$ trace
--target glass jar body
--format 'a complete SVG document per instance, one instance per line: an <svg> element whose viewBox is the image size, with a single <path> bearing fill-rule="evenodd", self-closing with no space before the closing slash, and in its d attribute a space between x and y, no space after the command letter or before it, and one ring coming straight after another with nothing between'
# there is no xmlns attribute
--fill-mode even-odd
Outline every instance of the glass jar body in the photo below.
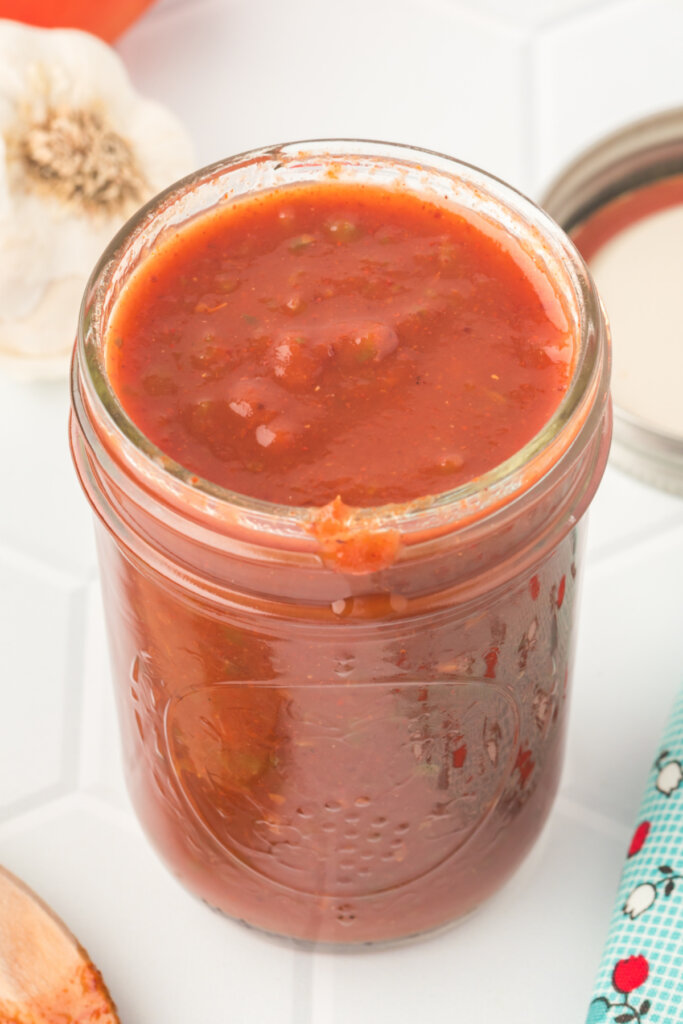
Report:
<svg viewBox="0 0 683 1024"><path fill-rule="evenodd" d="M341 618L333 611L311 619L301 603L287 617L270 614L266 603L241 610L232 599L198 597L136 560L102 526L99 530L100 559L127 780L136 810L152 842L176 876L210 905L268 931L316 941L363 942L394 939L432 929L471 911L510 876L535 841L550 810L560 774L573 640L580 526L574 527L542 562L471 600L464 591L458 600L415 617L363 618Z"/></svg>
<svg viewBox="0 0 683 1024"><path fill-rule="evenodd" d="M163 195L124 229L96 269L84 302L72 379L71 443L77 470L96 515L102 580L128 782L139 817L162 858L189 889L226 913L268 931L313 941L350 943L393 940L433 929L469 912L507 880L532 845L548 815L560 773L584 514L604 471L611 429L608 342L601 310L585 269L563 233L540 210L496 179L447 158L386 144L337 142L294 144L244 155L200 172ZM399 506L354 510L331 538L318 533L320 509L283 508L232 494L194 476L153 447L126 417L107 380L105 352L107 318L132 272L178 224L242 193L329 176L376 182L470 209L518 259L556 285L576 340L576 365L567 394L547 427L509 461L455 491ZM382 564L362 557L384 539ZM353 567L336 557L348 544L354 551Z"/></svg>

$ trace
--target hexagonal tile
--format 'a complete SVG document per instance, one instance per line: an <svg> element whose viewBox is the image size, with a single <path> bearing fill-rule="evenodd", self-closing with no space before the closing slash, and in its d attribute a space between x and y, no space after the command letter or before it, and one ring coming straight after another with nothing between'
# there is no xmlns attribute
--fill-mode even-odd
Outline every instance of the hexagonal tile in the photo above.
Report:
<svg viewBox="0 0 683 1024"><path fill-rule="evenodd" d="M655 532L683 526L683 501L677 496L643 484L610 463L606 469L605 476L590 507L586 558L593 564L615 554L626 547L651 538Z"/></svg>
<svg viewBox="0 0 683 1024"><path fill-rule="evenodd" d="M80 784L83 789L111 801L119 806L128 806L129 802L123 778L119 742L117 713L115 704L101 595L99 581L95 581L87 589L84 636L82 751L80 771Z"/></svg>
<svg viewBox="0 0 683 1024"><path fill-rule="evenodd" d="M358 956L316 956L311 970L311 1011L310 1024L372 1024L376 1022L461 1021L513 1023L583 1021L611 907L615 882L622 862L624 839L598 835L589 824L560 808L553 816L544 838L543 849L531 857L516 878L495 898L458 926L413 943ZM552 915L562 933L557 943L549 942L548 903L543 894L552 893ZM571 984L567 986L566 963L561 951L571 951ZM532 982L528 971L533 963ZM559 1009L555 1008L560 993Z"/></svg>
<svg viewBox="0 0 683 1024"><path fill-rule="evenodd" d="M121 1020L145 1024L198 1024L217 1020L245 1024L274 1021L298 1024L306 1017L292 1018L296 987L307 984L299 979L298 954L286 941L275 942L217 914L187 894L162 867L132 819L87 797L68 797L0 829L0 861L44 898L70 927L101 970L119 1009Z"/></svg>
<svg viewBox="0 0 683 1024"><path fill-rule="evenodd" d="M253 147L294 139L341 136L387 139L442 150L479 165L522 186L526 172L523 124L526 109L520 81L525 56L522 36L491 20L483 20L454 5L423 3L418 0L349 0L343 5L315 0L255 0L249 3L179 4L139 23L127 33L119 48L140 88L170 104L194 134L202 163ZM168 59L182 47L182 65L193 69L192 90L179 70L178 59ZM216 69L222 69L218 87ZM485 72L494 65L495 76Z"/></svg>
<svg viewBox="0 0 683 1024"><path fill-rule="evenodd" d="M599 830L574 807L560 803L534 853L508 887L460 926L414 943L338 955L301 949L283 940L274 940L215 914L186 894L160 866L138 829L122 814L111 811L91 799L77 796L65 798L0 828L0 860L39 893L69 925L99 966L125 1021L172 1024L215 1020L219 1008L229 1008L229 1021L239 1024L278 1020L286 1024L367 1024L437 1019L497 1020L518 1024L544 1020L545 1010L562 991L561 1020L581 1020L587 1003L627 839L613 830ZM548 941L548 896L556 919L562 923L562 947ZM566 961L557 949L571 950L572 984L567 990ZM534 984L529 986L527 964L534 963Z"/></svg>
<svg viewBox="0 0 683 1024"><path fill-rule="evenodd" d="M0 435L3 439L2 450L3 500L0 504L0 544L13 547L62 570L85 579L92 571L96 562L90 509L78 483L69 452L67 431L69 400L67 380L30 383L0 376Z"/></svg>
<svg viewBox="0 0 683 1024"><path fill-rule="evenodd" d="M513 5L507 0L466 0L467 6L472 6L479 14L497 18L506 23L511 23L522 26L535 26L551 24L561 19L567 20L586 11L613 4L616 0L517 0Z"/></svg>
<svg viewBox="0 0 683 1024"><path fill-rule="evenodd" d="M682 681L683 652L680 567L683 563L683 526L656 534L631 549L621 549L617 555L587 568L580 610L579 635L570 720L567 762L562 791L596 812L630 825L634 818L652 761L675 695Z"/></svg>
<svg viewBox="0 0 683 1024"><path fill-rule="evenodd" d="M600 7L583 17L569 20L541 34L538 41L538 62L535 86L538 108L536 139L537 157L536 183L544 184L584 147L628 121L683 102L683 81L680 74L680 41L683 36L683 7L666 0L642 0Z"/></svg>
<svg viewBox="0 0 683 1024"><path fill-rule="evenodd" d="M0 815L5 816L25 805L44 799L68 785L75 785L78 748L81 667L82 591L67 578L8 552L0 552L0 648L3 657L2 672L5 707L0 718L0 745L3 767L0 777Z"/></svg>

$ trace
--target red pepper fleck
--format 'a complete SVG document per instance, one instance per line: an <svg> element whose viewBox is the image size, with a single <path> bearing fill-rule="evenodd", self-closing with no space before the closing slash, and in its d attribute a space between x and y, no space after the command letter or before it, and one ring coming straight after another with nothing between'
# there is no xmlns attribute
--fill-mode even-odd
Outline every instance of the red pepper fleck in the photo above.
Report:
<svg viewBox="0 0 683 1024"><path fill-rule="evenodd" d="M497 664L499 655L499 651L498 647L493 647L485 654L484 659L486 666L485 678L491 679L495 678Z"/></svg>
<svg viewBox="0 0 683 1024"><path fill-rule="evenodd" d="M467 748L466 744L463 744L453 751L452 759L454 768L460 768L464 765L467 755Z"/></svg>
<svg viewBox="0 0 683 1024"><path fill-rule="evenodd" d="M523 788L528 781L534 769L535 764L532 758L531 750L520 747L515 764L515 768L519 773L521 784Z"/></svg>
<svg viewBox="0 0 683 1024"><path fill-rule="evenodd" d="M540 593L540 582L537 574L531 577L529 583L529 587L531 595L533 600L537 600Z"/></svg>
<svg viewBox="0 0 683 1024"><path fill-rule="evenodd" d="M564 600L566 588L566 577L567 576L563 575L560 581L557 594L557 605L558 609L561 608Z"/></svg>

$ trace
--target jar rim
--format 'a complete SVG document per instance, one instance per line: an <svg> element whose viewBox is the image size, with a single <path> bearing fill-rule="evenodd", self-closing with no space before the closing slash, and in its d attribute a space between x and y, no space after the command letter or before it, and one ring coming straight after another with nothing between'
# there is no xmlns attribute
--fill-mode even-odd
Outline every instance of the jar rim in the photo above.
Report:
<svg viewBox="0 0 683 1024"><path fill-rule="evenodd" d="M248 520L249 528L274 535L309 535L320 508L277 504L241 494L202 478L174 460L152 443L126 414L108 378L103 360L105 327L101 323L112 281L134 239L140 240L162 214L168 217L175 206L204 187L220 184L218 191L226 198L223 179L236 170L264 162L299 169L323 161L348 166L364 160L429 174L455 182L527 226L538 258L540 249L565 276L563 293L573 301L576 315L575 354L572 377L559 405L540 431L514 454L485 473L450 490L404 502L350 509L348 525L360 530L399 531L408 541L436 535L491 515L546 479L582 434L588 442L604 412L597 398L606 393L609 376L609 342L599 298L583 259L565 233L546 212L513 187L473 165L425 148L361 139L311 139L250 150L205 166L168 187L135 213L112 240L92 272L81 305L72 374L73 407L83 434L110 471L122 470L143 478L146 490L215 523Z"/></svg>

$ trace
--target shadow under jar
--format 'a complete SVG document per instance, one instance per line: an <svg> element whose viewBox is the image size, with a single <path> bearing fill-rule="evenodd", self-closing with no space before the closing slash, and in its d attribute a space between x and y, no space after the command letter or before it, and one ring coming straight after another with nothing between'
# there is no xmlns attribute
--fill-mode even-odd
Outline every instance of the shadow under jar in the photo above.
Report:
<svg viewBox="0 0 683 1024"><path fill-rule="evenodd" d="M152 201L117 236L95 270L85 296L73 369L72 450L81 481L95 512L101 574L128 784L139 818L164 861L188 889L227 914L267 931L312 941L351 943L392 940L429 931L469 912L501 886L529 852L549 812L560 776L584 514L604 470L610 437L609 346L600 305L584 265L564 233L532 203L486 173L443 156L405 147L349 140L284 145L239 156L200 171ZM242 195L302 182L316 182L331 174L338 180L407 189L431 202L465 210L552 284L569 321L575 356L566 393L544 428L506 462L448 492L399 504L348 510L336 520L314 508L275 505L228 491L197 477L156 448L127 417L106 373L105 342L113 308L132 274L182 224Z"/></svg>

